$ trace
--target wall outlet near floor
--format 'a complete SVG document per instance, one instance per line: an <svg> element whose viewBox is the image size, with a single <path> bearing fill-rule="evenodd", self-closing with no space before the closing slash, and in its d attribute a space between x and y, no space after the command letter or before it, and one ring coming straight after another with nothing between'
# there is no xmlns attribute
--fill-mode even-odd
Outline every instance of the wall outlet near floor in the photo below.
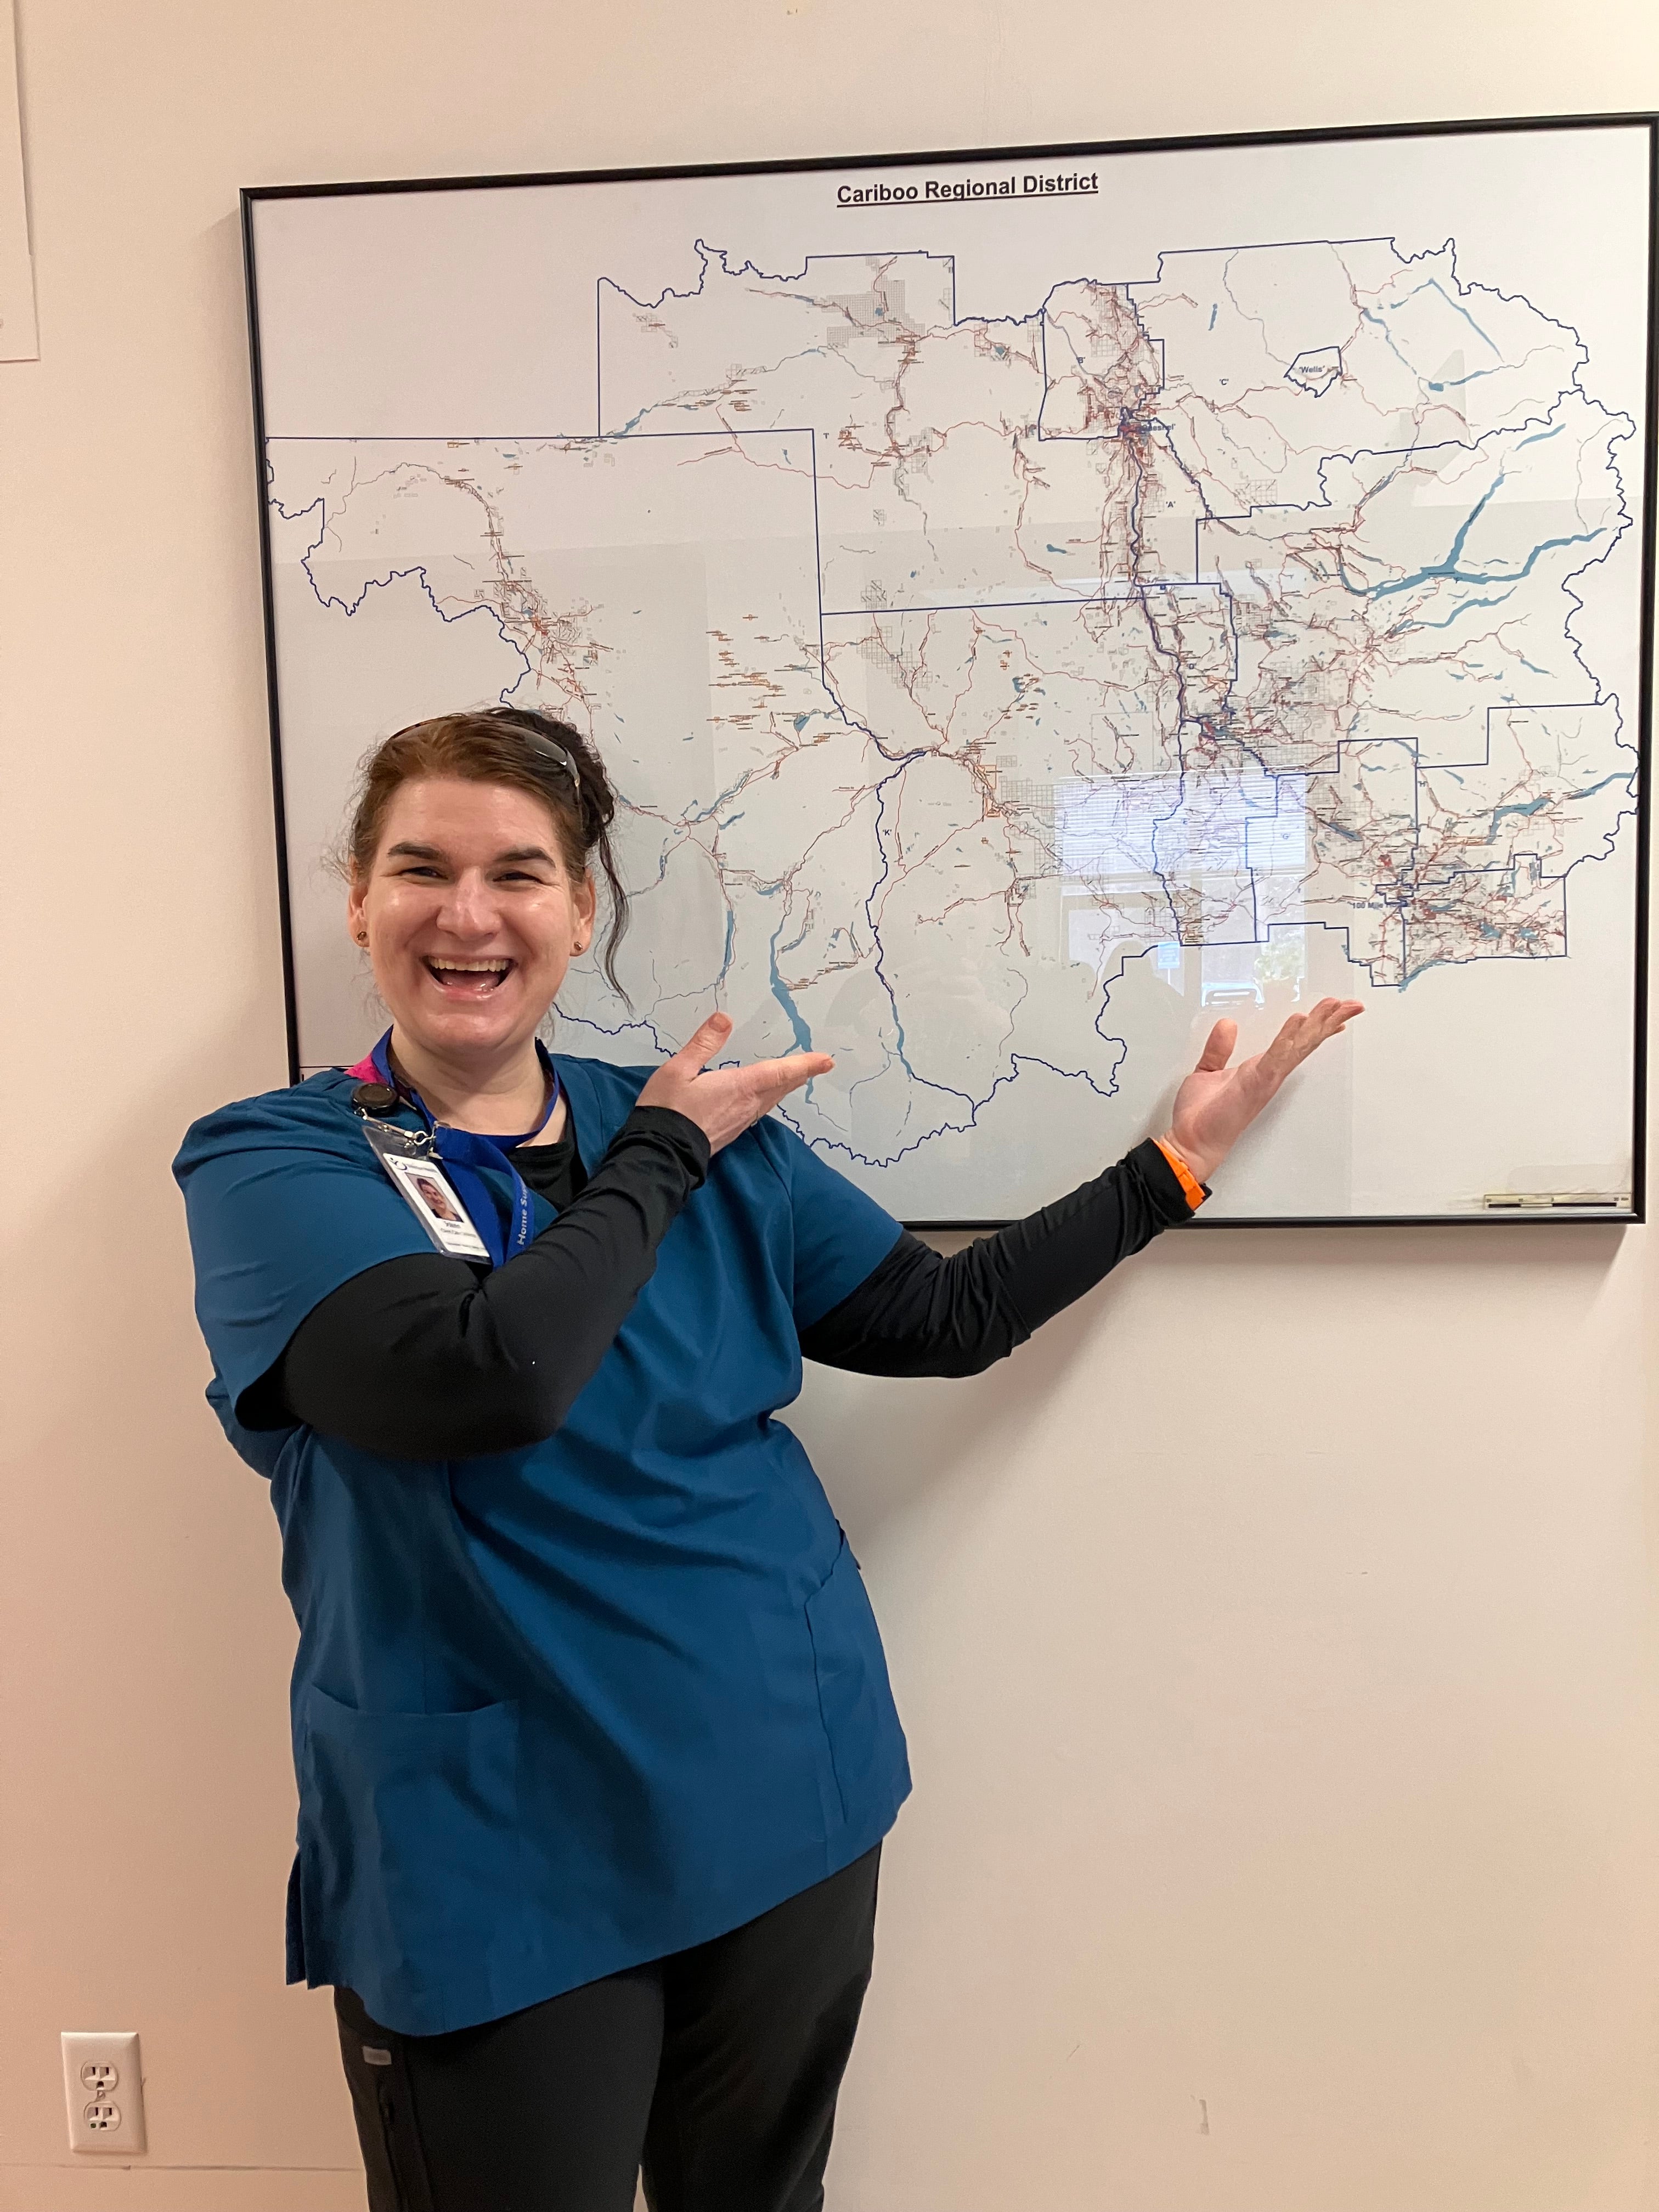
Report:
<svg viewBox="0 0 1659 2212"><path fill-rule="evenodd" d="M135 2032L66 2032L62 2033L61 2044L70 2147L73 2151L132 2156L145 2152L146 2142L138 2034Z"/></svg>

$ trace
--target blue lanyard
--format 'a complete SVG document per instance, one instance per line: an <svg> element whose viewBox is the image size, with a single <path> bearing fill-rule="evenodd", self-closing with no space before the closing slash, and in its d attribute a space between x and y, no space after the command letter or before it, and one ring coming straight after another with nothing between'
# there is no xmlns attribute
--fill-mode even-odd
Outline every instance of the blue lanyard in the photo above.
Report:
<svg viewBox="0 0 1659 2212"><path fill-rule="evenodd" d="M465 1131L435 1122L418 1093L399 1081L392 1070L389 1048L392 1032L389 1029L371 1053L372 1061L380 1080L414 1109L428 1133L434 1152L452 1176L495 1267L526 1249L533 1237L533 1212L529 1190L507 1152L538 1135L551 1117L562 1095L559 1078L549 1054L538 1039L536 1050L549 1085L546 1108L534 1127L522 1135L497 1137ZM493 1169L507 1178L513 1194L512 1226L505 1242L497 1199L478 1170Z"/></svg>

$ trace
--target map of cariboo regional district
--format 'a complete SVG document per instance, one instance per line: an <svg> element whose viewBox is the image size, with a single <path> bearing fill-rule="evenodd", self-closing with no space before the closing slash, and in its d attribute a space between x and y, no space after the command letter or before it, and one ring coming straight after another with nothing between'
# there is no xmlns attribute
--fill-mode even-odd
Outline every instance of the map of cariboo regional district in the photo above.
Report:
<svg viewBox="0 0 1659 2212"><path fill-rule="evenodd" d="M1150 282L1065 281L1006 320L956 314L953 259L921 252L809 257L797 274L768 274L703 245L696 289L647 298L599 283L598 436L271 441L272 498L324 607L354 618L394 582L424 592L435 623L486 626L501 654L501 695L573 718L604 746L624 801L624 868L639 907L624 968L632 1013L590 978L561 1005L623 1060L674 1046L714 1000L733 1012L743 1054L819 1046L838 1061L790 1117L857 1172L888 1168L976 1119L1000 1089L1039 1065L1109 1097L1136 1039L1114 1029L1113 992L1132 963L1201 970L1205 1006L1260 1001L1261 978L1301 979L1316 931L1346 951L1346 987L1404 994L1443 963L1565 956L1573 869L1606 854L1633 805L1636 748L1573 636L1574 577L1604 559L1629 520L1614 454L1635 426L1583 389L1585 345L1537 306L1466 278L1453 245L1411 256L1376 238L1164 253Z"/></svg>

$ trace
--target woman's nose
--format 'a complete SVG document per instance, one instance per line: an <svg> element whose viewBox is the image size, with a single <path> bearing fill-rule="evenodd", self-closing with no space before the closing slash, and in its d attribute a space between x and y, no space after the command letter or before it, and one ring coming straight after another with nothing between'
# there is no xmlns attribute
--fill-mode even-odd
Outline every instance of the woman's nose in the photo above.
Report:
<svg viewBox="0 0 1659 2212"><path fill-rule="evenodd" d="M440 908L440 921L443 926L460 936L488 936L496 929L499 914L498 902L494 890L481 875L464 874L450 884Z"/></svg>

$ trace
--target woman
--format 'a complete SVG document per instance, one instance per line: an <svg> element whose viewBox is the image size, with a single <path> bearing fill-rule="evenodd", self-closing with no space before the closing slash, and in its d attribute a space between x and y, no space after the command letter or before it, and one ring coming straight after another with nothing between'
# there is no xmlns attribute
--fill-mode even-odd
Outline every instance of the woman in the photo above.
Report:
<svg viewBox="0 0 1659 2212"><path fill-rule="evenodd" d="M573 729L528 711L445 715L397 733L370 760L350 834L348 919L393 1021L370 1060L210 1115L179 1153L216 1409L240 1455L270 1480L301 1638L292 1698L301 1817L289 1917L290 1978L332 1985L374 2212L628 2212L638 2169L661 2212L799 2212L820 2204L836 2098L870 1969L878 1847L909 1787L904 1747L860 1574L800 1445L772 1415L798 1394L802 1356L878 1375L979 1371L1202 1199L1205 1181L1292 1067L1360 1009L1332 1000L1288 1022L1267 1054L1230 1070L1233 1024L1221 1021L1177 1097L1170 1130L1061 1202L946 1261L811 1152L769 1109L833 1063L822 1054L710 1070L732 1025L712 1014L684 1048L649 1073L544 1053L536 1032L596 927L597 871L611 889L608 971L627 915L607 837L615 805L598 757ZM410 1194L411 1162L444 1202Z"/></svg>

